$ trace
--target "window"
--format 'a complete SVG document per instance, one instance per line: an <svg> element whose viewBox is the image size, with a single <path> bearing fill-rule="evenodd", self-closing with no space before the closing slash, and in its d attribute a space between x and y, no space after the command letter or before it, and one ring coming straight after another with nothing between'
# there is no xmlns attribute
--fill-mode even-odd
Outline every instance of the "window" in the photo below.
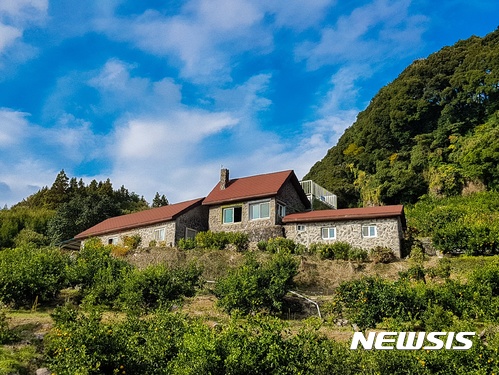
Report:
<svg viewBox="0 0 499 375"><path fill-rule="evenodd" d="M113 237L108 239L108 244L111 245L117 245L118 243L118 239L117 237Z"/></svg>
<svg viewBox="0 0 499 375"><path fill-rule="evenodd" d="M250 220L268 218L270 217L270 205L268 201L266 202L254 203L249 205Z"/></svg>
<svg viewBox="0 0 499 375"><path fill-rule="evenodd" d="M329 240L336 239L336 228L334 227L328 227L326 228L322 228L322 239Z"/></svg>
<svg viewBox="0 0 499 375"><path fill-rule="evenodd" d="M286 214L286 206L283 205L278 203L277 206L277 215L280 217L284 217Z"/></svg>
<svg viewBox="0 0 499 375"><path fill-rule="evenodd" d="M304 231L306 228L306 226L302 224L298 224L296 227L297 231Z"/></svg>
<svg viewBox="0 0 499 375"><path fill-rule="evenodd" d="M372 225L363 225L362 228L362 237L369 238L373 237L377 237L377 229L375 224L370 224Z"/></svg>
<svg viewBox="0 0 499 375"><path fill-rule="evenodd" d="M186 228L186 232L185 237L187 239L194 239L198 231L190 228Z"/></svg>
<svg viewBox="0 0 499 375"><path fill-rule="evenodd" d="M159 241L165 241L165 228L154 229L154 240Z"/></svg>
<svg viewBox="0 0 499 375"><path fill-rule="evenodd" d="M241 222L242 212L242 208L241 206L237 206L235 207L231 207L223 208L222 218L224 224L231 223Z"/></svg>

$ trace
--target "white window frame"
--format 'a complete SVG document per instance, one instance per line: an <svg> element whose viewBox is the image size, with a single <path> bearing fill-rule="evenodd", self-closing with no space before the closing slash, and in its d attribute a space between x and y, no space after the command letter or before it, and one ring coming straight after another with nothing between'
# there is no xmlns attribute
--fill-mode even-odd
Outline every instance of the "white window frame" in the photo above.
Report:
<svg viewBox="0 0 499 375"><path fill-rule="evenodd" d="M367 225L362 225L361 232L363 238L376 238L377 236L377 228L376 224L365 224Z"/></svg>
<svg viewBox="0 0 499 375"><path fill-rule="evenodd" d="M270 200L265 200L267 201L263 201L253 202L249 203L248 210L249 220L253 221L254 220L262 220L269 219L270 217ZM267 205L268 209L267 210L268 213L267 216L262 216L262 208L261 210L262 205ZM252 217L253 211L253 207L256 207L254 206L258 206L258 217Z"/></svg>
<svg viewBox="0 0 499 375"><path fill-rule="evenodd" d="M225 224L229 224L238 223L242 221L242 206L238 205L234 206L224 207L222 209L222 223ZM241 216L239 221L234 221L235 215L235 211L234 213L235 208L237 208L241 209ZM230 211L228 210L232 211L232 221L225 221L226 216L225 213L226 211Z"/></svg>
<svg viewBox="0 0 499 375"><path fill-rule="evenodd" d="M118 243L118 237L114 236L116 237L112 237L108 238L108 244L111 245L117 245Z"/></svg>
<svg viewBox="0 0 499 375"><path fill-rule="evenodd" d="M299 232L307 230L306 229L306 225L302 224L297 224L296 226L296 230Z"/></svg>
<svg viewBox="0 0 499 375"><path fill-rule="evenodd" d="M154 240L157 241L165 241L166 235L166 228L164 227L160 228L158 228L154 229Z"/></svg>
<svg viewBox="0 0 499 375"><path fill-rule="evenodd" d="M284 204L278 203L277 204L277 215L282 218L285 216L286 216L286 206Z"/></svg>
<svg viewBox="0 0 499 375"><path fill-rule="evenodd" d="M321 230L321 238L324 240L336 240L337 233L336 228L337 227L322 227ZM327 236L324 236L325 232L326 230L327 232ZM331 236L331 229L333 232L333 236Z"/></svg>

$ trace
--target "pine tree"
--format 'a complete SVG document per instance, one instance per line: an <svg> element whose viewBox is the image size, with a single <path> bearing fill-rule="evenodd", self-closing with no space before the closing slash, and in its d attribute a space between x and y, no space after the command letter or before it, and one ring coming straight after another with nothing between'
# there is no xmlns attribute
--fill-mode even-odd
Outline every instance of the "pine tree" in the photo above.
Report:
<svg viewBox="0 0 499 375"><path fill-rule="evenodd" d="M152 207L160 207L165 206L169 204L168 200L164 194L160 196L158 191L156 194L152 202Z"/></svg>

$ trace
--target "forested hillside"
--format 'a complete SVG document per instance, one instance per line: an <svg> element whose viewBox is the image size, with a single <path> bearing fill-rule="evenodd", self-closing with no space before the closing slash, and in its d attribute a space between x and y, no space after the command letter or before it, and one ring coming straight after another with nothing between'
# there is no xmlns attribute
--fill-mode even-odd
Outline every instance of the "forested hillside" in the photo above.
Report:
<svg viewBox="0 0 499 375"><path fill-rule="evenodd" d="M0 209L0 249L19 245L24 241L35 242L41 245L60 242L71 238L76 234L110 217L137 211L145 209L149 207L145 199L132 192L131 194L123 185L120 189L114 190L109 178L105 182L93 180L87 186L82 179L70 178L62 170L57 176L51 187L45 187L9 209ZM164 195L162 201L168 203Z"/></svg>
<svg viewBox="0 0 499 375"><path fill-rule="evenodd" d="M312 179L338 195L339 207L376 204L415 203L421 195L450 196L473 191L494 190L499 186L499 52L499 29L482 38L472 37L445 48L424 59L416 60L400 74L398 78L380 90L365 110L359 113L357 120L343 135L336 146L332 147L324 158L313 166L304 179Z"/></svg>

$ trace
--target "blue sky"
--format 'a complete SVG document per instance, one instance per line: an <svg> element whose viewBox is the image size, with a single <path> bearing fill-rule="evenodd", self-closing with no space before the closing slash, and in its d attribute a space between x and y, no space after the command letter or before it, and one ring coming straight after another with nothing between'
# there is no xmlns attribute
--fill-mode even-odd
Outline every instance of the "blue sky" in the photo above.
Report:
<svg viewBox="0 0 499 375"><path fill-rule="evenodd" d="M116 188L122 185L151 201L157 190L173 202L205 196L217 182L221 165L230 169L232 178L293 168L300 179L327 152L380 88L394 80L407 65L461 39L492 32L499 24L499 3L495 0L460 1L400 0L347 1L331 0L190 0L186 1L66 0L0 0L0 205L11 205L51 183L60 170L85 180L110 178Z"/></svg>

